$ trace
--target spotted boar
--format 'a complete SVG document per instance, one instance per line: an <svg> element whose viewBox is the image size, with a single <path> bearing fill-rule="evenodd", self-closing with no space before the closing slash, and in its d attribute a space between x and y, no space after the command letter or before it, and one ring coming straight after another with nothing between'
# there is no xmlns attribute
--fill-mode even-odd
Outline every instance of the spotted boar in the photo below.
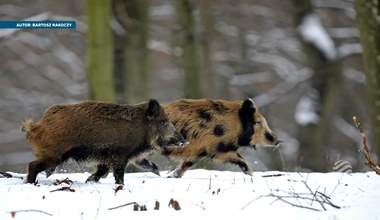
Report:
<svg viewBox="0 0 380 220"><path fill-rule="evenodd" d="M163 105L164 109L170 120L185 139L189 141L189 145L183 148L164 148L162 153L172 159L176 159L182 161L181 165L169 175L172 177L180 177L193 165L199 160L203 158L207 158L224 163L231 163L239 166L242 171L247 174L252 175L252 170L238 152L239 146L250 146L254 148L258 145L265 146L278 146L280 142L275 133L270 129L264 116L260 113L253 100L249 99L242 101L210 100L195 100L185 99L171 102ZM138 163L148 164L145 158Z"/></svg>
<svg viewBox="0 0 380 220"><path fill-rule="evenodd" d="M48 175L52 173L56 166L71 158L79 162L97 162L97 170L86 181L97 181L108 172L110 167L113 169L116 184L124 184L124 169L128 163L137 159L150 151L164 147L177 146L182 146L187 142L168 119L163 109L157 101L153 99L148 102L135 105L121 105L103 102L87 101L69 105L54 105L48 108L41 119L35 123L29 119L23 123L22 129L25 133L37 159L29 163L27 179L27 183L34 183L39 172L46 171ZM149 166L154 168L154 164L149 164L149 161L139 160L140 166Z"/></svg>

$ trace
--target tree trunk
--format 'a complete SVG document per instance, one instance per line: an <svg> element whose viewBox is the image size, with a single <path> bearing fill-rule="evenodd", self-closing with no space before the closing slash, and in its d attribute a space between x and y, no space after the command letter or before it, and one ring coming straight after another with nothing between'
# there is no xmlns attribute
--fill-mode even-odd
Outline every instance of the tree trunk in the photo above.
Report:
<svg viewBox="0 0 380 220"><path fill-rule="evenodd" d="M218 94L216 86L216 78L213 72L212 67L210 44L211 39L215 36L214 29L214 22L211 14L211 10L210 1L200 1L200 9L201 25L203 26L202 31L200 37L201 63L200 65L202 66L201 71L202 79L201 84L204 98L217 98L217 94Z"/></svg>
<svg viewBox="0 0 380 220"><path fill-rule="evenodd" d="M177 15L180 27L179 35L178 39L182 52L180 59L180 65L183 69L185 76L184 86L185 98L202 98L204 94L203 94L202 90L201 81L201 71L200 66L198 44L196 35L195 31L195 27L194 20L192 15L193 9L192 0L175 0Z"/></svg>
<svg viewBox="0 0 380 220"><path fill-rule="evenodd" d="M355 6L357 14L357 21L360 32L360 37L363 50L363 59L367 85L367 90L370 103L370 115L372 127L373 147L376 149L378 158L380 158L380 0L355 0Z"/></svg>
<svg viewBox="0 0 380 220"><path fill-rule="evenodd" d="M113 62L113 43L111 30L109 24L111 16L110 17L111 7L111 1L105 0L86 0L86 11L88 22L87 44L86 59L86 68L89 85L89 95L91 99L115 102L116 98L113 71L114 67Z"/></svg>
<svg viewBox="0 0 380 220"><path fill-rule="evenodd" d="M149 35L149 0L115 0L114 12L116 17L125 30L125 34L121 36L116 36L116 40L120 44L115 52L119 54L118 57L120 58L117 65L119 67L117 75L120 76L122 97L127 97L123 102L134 103L139 102L150 98L151 76L149 66L149 51L147 46Z"/></svg>
<svg viewBox="0 0 380 220"><path fill-rule="evenodd" d="M303 168L321 172L327 171L329 166L328 155L329 146L330 142L329 133L331 129L331 122L339 102L334 99L339 96L339 87L341 81L339 68L330 60L328 56L311 42L309 42L299 34L299 36L309 67L313 70L314 74L310 82L311 86L310 91L316 91L318 98L315 100L318 104L314 112L321 118L316 124L312 123L305 125L300 125L298 137L300 144L299 165ZM308 16L313 13L313 6L310 0L293 0L294 10L294 18L296 27L298 28L307 15Z"/></svg>

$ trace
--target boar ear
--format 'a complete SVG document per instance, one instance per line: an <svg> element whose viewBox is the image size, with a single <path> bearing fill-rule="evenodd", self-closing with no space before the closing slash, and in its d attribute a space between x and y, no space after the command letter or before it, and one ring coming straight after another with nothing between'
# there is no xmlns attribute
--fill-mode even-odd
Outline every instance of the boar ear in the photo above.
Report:
<svg viewBox="0 0 380 220"><path fill-rule="evenodd" d="M149 100L147 112L147 117L150 119L154 118L159 116L160 112L160 107L161 109L159 102L157 100L153 99L152 99L150 100Z"/></svg>
<svg viewBox="0 0 380 220"><path fill-rule="evenodd" d="M251 118L253 117L256 110L254 103L252 99L245 99L239 111L239 115L243 120L243 118L246 119Z"/></svg>

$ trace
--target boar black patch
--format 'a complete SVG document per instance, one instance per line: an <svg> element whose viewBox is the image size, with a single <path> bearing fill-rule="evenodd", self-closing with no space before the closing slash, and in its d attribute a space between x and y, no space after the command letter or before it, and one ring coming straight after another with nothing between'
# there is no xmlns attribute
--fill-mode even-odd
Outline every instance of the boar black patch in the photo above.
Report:
<svg viewBox="0 0 380 220"><path fill-rule="evenodd" d="M236 151L238 148L235 144L230 142L231 143L220 142L217 147L217 151L223 153L229 152L232 151Z"/></svg>
<svg viewBox="0 0 380 220"><path fill-rule="evenodd" d="M254 132L253 121L252 123L248 122L243 122L242 129L243 129L241 133L239 135L238 141L238 145L243 146L249 146L251 141L252 135L253 137Z"/></svg>
<svg viewBox="0 0 380 220"><path fill-rule="evenodd" d="M241 108L239 111L239 117L242 124L242 131L239 136L238 143L241 146L248 146L255 131L254 130L254 123L255 119L254 116L255 110L256 110L251 101L247 99L243 103Z"/></svg>
<svg viewBox="0 0 380 220"><path fill-rule="evenodd" d="M165 156L169 156L172 152L174 150L171 148L160 148L162 149L161 153Z"/></svg>
<svg viewBox="0 0 380 220"><path fill-rule="evenodd" d="M243 161L239 160L230 160L229 162L233 164L235 164L239 166L241 170L243 170L245 172L249 170L249 168L247 164Z"/></svg>
<svg viewBox="0 0 380 220"><path fill-rule="evenodd" d="M206 110L202 108L198 108L200 109L197 109L198 116L202 119L209 122L210 121L212 120L212 117L210 113Z"/></svg>
<svg viewBox="0 0 380 220"><path fill-rule="evenodd" d="M274 138L273 135L269 134L271 133L266 132L265 135L265 137L268 141L273 142L274 142Z"/></svg>
<svg viewBox="0 0 380 220"><path fill-rule="evenodd" d="M209 154L205 151L201 151L203 152L199 153L197 157L200 159L205 157Z"/></svg>
<svg viewBox="0 0 380 220"><path fill-rule="evenodd" d="M219 137L224 135L225 133L225 129L223 125L221 124L217 124L214 128L213 133L215 134L213 135L219 136Z"/></svg>
<svg viewBox="0 0 380 220"><path fill-rule="evenodd" d="M180 130L180 134L184 137L182 138L187 139L188 138L188 134L189 130L188 127L188 123L187 121L181 129Z"/></svg>
<svg viewBox="0 0 380 220"><path fill-rule="evenodd" d="M91 159L100 159L104 158L108 155L109 151L109 148L97 149L96 147L80 146L78 147L73 148L62 155L62 161L66 161L67 159L72 158L77 161L85 161Z"/></svg>
<svg viewBox="0 0 380 220"><path fill-rule="evenodd" d="M71 149L62 155L62 160L65 161L70 158L72 158L77 161L83 161L87 159L89 159L89 155L93 155L93 157L97 157L93 154L93 148L84 146L80 147L76 147Z"/></svg>
<svg viewBox="0 0 380 220"><path fill-rule="evenodd" d="M194 166L194 162L192 161L187 161L181 164L183 165L180 166L185 167L187 168L192 166L193 164Z"/></svg>

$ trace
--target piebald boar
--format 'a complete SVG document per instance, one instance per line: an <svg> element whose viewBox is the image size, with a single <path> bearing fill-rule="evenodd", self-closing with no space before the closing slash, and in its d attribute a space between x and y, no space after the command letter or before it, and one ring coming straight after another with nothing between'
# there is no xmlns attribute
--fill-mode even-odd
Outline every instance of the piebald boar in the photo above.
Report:
<svg viewBox="0 0 380 220"><path fill-rule="evenodd" d="M146 153L155 149L171 146L183 146L186 142L182 135L177 131L167 117L163 109L157 101L153 99L147 102L136 105L121 105L109 103L90 101L84 101L77 104L65 105L53 105L46 110L43 116L38 122L34 123L30 119L25 121L22 127L37 159L29 163L27 179L27 183L34 183L39 172L46 171L49 176L58 165L71 158L79 162L93 161L97 163L97 171L88 177L87 181L97 181L108 172L111 166L113 170L116 184L124 184L124 169L128 163L137 159ZM155 165L145 160L139 160L140 167L149 166L152 170Z"/></svg>
<svg viewBox="0 0 380 220"><path fill-rule="evenodd" d="M242 171L248 175L252 175L252 170L238 152L239 146L250 146L255 148L256 145L267 146L278 146L280 142L275 133L270 129L265 118L259 111L252 99L247 99L243 101L209 100L195 100L185 99L171 102L163 105L165 111L169 119L183 136L190 143L184 148L164 148L162 153L172 159L176 159L182 162L180 166L169 175L172 177L180 177L193 165L199 160L203 158L207 158L224 163L231 163L239 166ZM137 162L144 164L148 164L145 159Z"/></svg>

